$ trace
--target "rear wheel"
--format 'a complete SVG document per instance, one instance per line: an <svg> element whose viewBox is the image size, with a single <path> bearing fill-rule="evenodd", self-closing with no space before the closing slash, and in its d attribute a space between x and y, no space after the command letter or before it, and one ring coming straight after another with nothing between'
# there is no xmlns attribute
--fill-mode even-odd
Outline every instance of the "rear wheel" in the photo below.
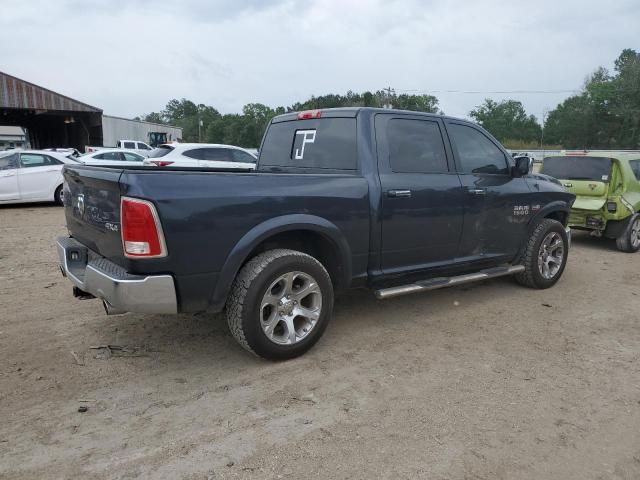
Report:
<svg viewBox="0 0 640 480"><path fill-rule="evenodd" d="M64 204L64 196L63 185L59 185L55 191L54 196L54 202L58 205L63 206Z"/></svg>
<svg viewBox="0 0 640 480"><path fill-rule="evenodd" d="M294 250L277 249L268 251L253 258L243 267L234 281L226 307L226 316L231 333L244 348L257 355L268 359L279 360L297 357L311 348L322 335L330 319L333 306L333 289L329 275L321 263L311 256Z"/></svg>
<svg viewBox="0 0 640 480"><path fill-rule="evenodd" d="M534 229L521 255L519 263L526 267L523 272L516 274L515 279L521 284L533 288L542 289L552 287L560 278L566 265L568 253L568 237L563 225L558 221L550 219L544 219Z"/></svg>
<svg viewBox="0 0 640 480"><path fill-rule="evenodd" d="M636 214L631 218L627 227L621 236L616 239L617 248L621 251L629 253L637 252L640 248L640 215Z"/></svg>

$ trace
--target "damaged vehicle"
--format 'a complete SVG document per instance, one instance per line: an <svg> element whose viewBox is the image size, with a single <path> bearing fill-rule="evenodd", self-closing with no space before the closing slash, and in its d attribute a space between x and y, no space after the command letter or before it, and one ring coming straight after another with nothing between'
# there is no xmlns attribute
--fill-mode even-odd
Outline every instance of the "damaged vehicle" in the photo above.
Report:
<svg viewBox="0 0 640 480"><path fill-rule="evenodd" d="M618 250L631 253L637 252L640 248L640 154L612 153L591 153L583 155L564 155L545 158L541 172L556 178L571 192L577 195L569 219L569 226L574 229L588 231L597 236L603 236L610 239L615 239Z"/></svg>

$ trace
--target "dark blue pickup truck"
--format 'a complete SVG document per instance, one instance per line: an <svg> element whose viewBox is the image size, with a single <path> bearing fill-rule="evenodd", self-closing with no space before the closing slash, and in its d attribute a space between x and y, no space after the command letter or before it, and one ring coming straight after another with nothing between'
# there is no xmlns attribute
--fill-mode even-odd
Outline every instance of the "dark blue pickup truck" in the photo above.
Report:
<svg viewBox="0 0 640 480"><path fill-rule="evenodd" d="M431 114L366 108L347 108L290 113L273 118L265 133L256 172L171 168L66 166L64 200L69 237L59 238L57 243L62 273L72 281L77 298L101 298L107 312L174 313L224 310L232 333L245 349L270 359L292 358L308 350L321 336L331 316L335 291L356 287L370 287L380 299L500 276L513 274L518 282L536 289L554 286L565 268L569 246L567 219L574 197L551 177L531 174L529 159L513 159L491 135L468 121Z"/></svg>

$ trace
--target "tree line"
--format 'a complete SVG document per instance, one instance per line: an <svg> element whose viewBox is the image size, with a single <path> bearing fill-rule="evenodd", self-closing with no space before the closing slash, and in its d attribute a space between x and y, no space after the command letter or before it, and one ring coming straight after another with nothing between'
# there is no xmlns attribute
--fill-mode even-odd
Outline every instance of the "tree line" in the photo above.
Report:
<svg viewBox="0 0 640 480"><path fill-rule="evenodd" d="M625 49L615 61L612 73L601 67L588 76L580 92L568 98L548 113L543 124L533 115L527 113L522 103L516 100L495 101L489 98L468 113L471 118L490 132L509 148L535 148L543 145L573 149L591 148L634 149L640 148L640 54L631 49ZM244 106L241 113L222 114L212 106L197 104L185 98L170 100L163 110L138 117L144 120L183 127L183 142L222 143L254 148L259 146L265 127L274 116L288 112L313 109L366 106L371 107L391 106L398 109L444 114L436 97L428 94L397 94L391 88L372 92L320 95L289 106L273 108L260 103L251 103Z"/></svg>

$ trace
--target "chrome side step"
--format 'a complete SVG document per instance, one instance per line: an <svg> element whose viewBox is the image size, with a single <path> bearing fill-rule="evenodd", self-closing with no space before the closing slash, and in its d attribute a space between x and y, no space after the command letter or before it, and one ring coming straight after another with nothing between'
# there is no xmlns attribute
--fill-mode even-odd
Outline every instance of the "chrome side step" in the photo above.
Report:
<svg viewBox="0 0 640 480"><path fill-rule="evenodd" d="M406 285L377 290L376 289L375 294L378 299L386 299L408 294L464 284L486 279L515 274L524 271L524 266L520 265L514 265L512 266L498 267L479 271L479 272L452 277L441 277Z"/></svg>

